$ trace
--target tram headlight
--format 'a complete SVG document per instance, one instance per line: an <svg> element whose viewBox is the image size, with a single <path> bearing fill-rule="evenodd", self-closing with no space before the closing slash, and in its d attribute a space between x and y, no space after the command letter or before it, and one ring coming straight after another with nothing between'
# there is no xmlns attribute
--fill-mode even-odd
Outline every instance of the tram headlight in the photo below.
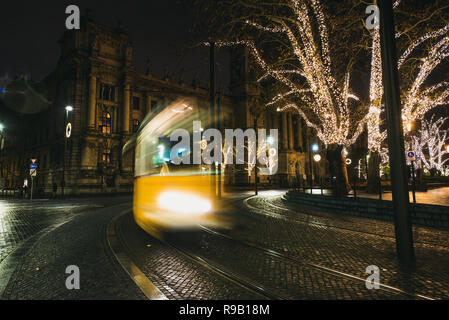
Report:
<svg viewBox="0 0 449 320"><path fill-rule="evenodd" d="M167 191L160 194L157 200L158 206L162 209L173 212L177 213L186 214L203 214L208 212L212 210L212 205L210 201L202 197L197 196L194 194L187 193L176 191Z"/></svg>

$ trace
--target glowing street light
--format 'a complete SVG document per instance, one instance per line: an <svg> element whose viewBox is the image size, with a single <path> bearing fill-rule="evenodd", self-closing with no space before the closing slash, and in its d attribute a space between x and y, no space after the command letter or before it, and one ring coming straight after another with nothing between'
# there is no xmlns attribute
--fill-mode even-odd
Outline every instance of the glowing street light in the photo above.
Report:
<svg viewBox="0 0 449 320"><path fill-rule="evenodd" d="M406 128L409 133L411 130L412 125L410 121L409 123L406 124Z"/></svg>
<svg viewBox="0 0 449 320"><path fill-rule="evenodd" d="M0 123L0 132L2 132L4 128L3 124Z"/></svg>
<svg viewBox="0 0 449 320"><path fill-rule="evenodd" d="M317 145L316 143L312 145L312 150L313 152L317 152L319 149L318 143Z"/></svg>
<svg viewBox="0 0 449 320"><path fill-rule="evenodd" d="M318 154L316 154L316 156L315 154L313 158L315 162L319 162L321 160L321 156Z"/></svg>

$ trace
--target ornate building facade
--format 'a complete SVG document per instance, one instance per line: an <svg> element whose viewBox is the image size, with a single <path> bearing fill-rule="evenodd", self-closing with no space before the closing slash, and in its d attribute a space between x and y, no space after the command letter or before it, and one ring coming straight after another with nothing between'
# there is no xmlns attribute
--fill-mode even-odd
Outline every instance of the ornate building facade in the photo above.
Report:
<svg viewBox="0 0 449 320"><path fill-rule="evenodd" d="M161 78L152 75L149 64L145 73L137 72L132 63L133 46L124 30L120 26L114 28L98 24L86 18L79 30L66 31L60 40L61 54L57 66L42 82L43 94L51 104L46 111L25 117L28 124L21 134L23 142L20 149L10 145L6 162L11 164L11 170L5 170L7 184L12 187L21 186L23 180L28 179L30 159L37 159L38 175L35 180L35 191L43 193L52 193L55 185L59 194L63 185L65 193L76 194L122 192L132 191L134 163L131 155L123 156L121 151L124 145L137 129L146 115L178 99L187 97L198 105L200 112L207 117L209 108L209 91L194 84L186 85L181 78L177 82L169 80L167 75ZM297 114L290 112L281 113L263 107L261 91L254 79L248 51L244 49L235 49L232 54L231 94L218 97L217 102L220 107L220 128L253 128L255 118L258 128L275 128L279 130L279 167L276 176L262 176L260 182L283 186L295 184L298 176L308 173L312 164L310 154L310 134ZM246 184L254 182L254 175L243 168L236 167L227 181L231 184ZM70 139L65 139L64 135L68 121L71 125ZM66 106L74 107L72 111L65 111ZM326 167L321 165L321 171Z"/></svg>

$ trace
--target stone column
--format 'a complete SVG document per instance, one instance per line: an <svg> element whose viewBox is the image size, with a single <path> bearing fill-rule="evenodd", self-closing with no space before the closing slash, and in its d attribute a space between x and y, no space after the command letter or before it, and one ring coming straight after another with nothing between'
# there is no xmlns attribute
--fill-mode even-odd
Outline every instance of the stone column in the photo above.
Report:
<svg viewBox="0 0 449 320"><path fill-rule="evenodd" d="M89 81L89 89L88 110L88 124L89 128L94 129L95 129L95 124L96 116L95 118L96 112L96 77L95 77L91 75Z"/></svg>
<svg viewBox="0 0 449 320"><path fill-rule="evenodd" d="M130 110L130 86L129 84L125 84L124 91L123 111L123 122L122 126L124 134L129 132Z"/></svg>
<svg viewBox="0 0 449 320"><path fill-rule="evenodd" d="M293 127L293 123L292 114L290 111L288 114L288 140L289 150L293 150L294 148L294 142Z"/></svg>
<svg viewBox="0 0 449 320"><path fill-rule="evenodd" d="M283 150L287 150L288 148L288 133L287 118L287 114L286 112L282 112L282 148Z"/></svg>
<svg viewBox="0 0 449 320"><path fill-rule="evenodd" d="M145 116L149 113L151 112L151 97L150 93L147 93L146 96L146 105Z"/></svg>

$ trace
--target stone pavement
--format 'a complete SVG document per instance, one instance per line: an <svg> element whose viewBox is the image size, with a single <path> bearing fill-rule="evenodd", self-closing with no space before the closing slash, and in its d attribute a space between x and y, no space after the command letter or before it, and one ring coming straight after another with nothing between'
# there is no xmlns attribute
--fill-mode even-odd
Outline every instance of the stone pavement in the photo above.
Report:
<svg viewBox="0 0 449 320"><path fill-rule="evenodd" d="M417 262L415 271L405 272L401 271L396 259L395 242L393 224L389 222L331 214L308 212L300 208L288 206L281 200L282 193L262 192L260 197L250 198L242 207L241 224L244 228L235 228L229 232L231 237L238 238L257 243L264 247L283 252L299 260L319 265L362 278L366 278L365 270L368 265L377 265L381 271L381 283L396 287L408 292L416 293L433 298L449 299L449 230L419 227L414 227L415 249Z"/></svg>
<svg viewBox="0 0 449 320"><path fill-rule="evenodd" d="M143 294L115 259L107 243L106 229L112 218L125 212L117 221L116 229L119 240L126 249L127 254L143 273L168 299L263 299L268 297L286 299L421 299L426 298L449 299L449 230L415 227L414 232L417 262L415 269L407 272L400 269L396 259L393 225L389 222L317 212L309 212L282 202L283 191L261 191L259 197L251 197L250 193L231 196L232 205L221 213L233 218L233 226L178 235L178 240L169 245L146 234L135 224L130 213L131 203L122 199L123 204L110 203L108 208L82 208L80 202L54 204L54 214L43 227L14 227L14 218L19 222L33 215L17 208L10 214L9 227L22 232L22 243L0 263L0 283L5 270L11 274L6 283L0 285L1 299L146 299ZM65 286L67 265L78 265L81 273L81 290L68 290ZM375 265L380 268L380 281L384 286L379 290L365 288L366 266ZM217 274L206 265L217 267L264 290L268 295L249 290L238 281ZM201 258L207 265L202 264L187 257L176 248L187 250ZM80 209L64 217L61 207L75 205ZM37 203L36 215L47 206ZM52 215L40 213L43 218ZM96 205L106 205L99 200Z"/></svg>
<svg viewBox="0 0 449 320"><path fill-rule="evenodd" d="M144 296L114 258L106 243L105 227L112 217L123 211L130 209L130 202L101 209L84 211L51 231L42 233L37 233L24 242L25 246L29 248L19 257L15 257L13 253L0 264L0 273L4 272L1 267L12 258L16 258L15 268L4 290L0 295L0 299L146 299ZM70 275L65 273L67 265L75 265L79 267L80 273L80 290L68 290L65 285L66 278Z"/></svg>
<svg viewBox="0 0 449 320"><path fill-rule="evenodd" d="M111 205L130 199L129 195L111 198L98 197L92 198L76 198L61 200L35 200L32 202L25 199L4 199L0 200L0 262L21 243L33 235L44 229L64 222L69 220L81 212L92 209Z"/></svg>

